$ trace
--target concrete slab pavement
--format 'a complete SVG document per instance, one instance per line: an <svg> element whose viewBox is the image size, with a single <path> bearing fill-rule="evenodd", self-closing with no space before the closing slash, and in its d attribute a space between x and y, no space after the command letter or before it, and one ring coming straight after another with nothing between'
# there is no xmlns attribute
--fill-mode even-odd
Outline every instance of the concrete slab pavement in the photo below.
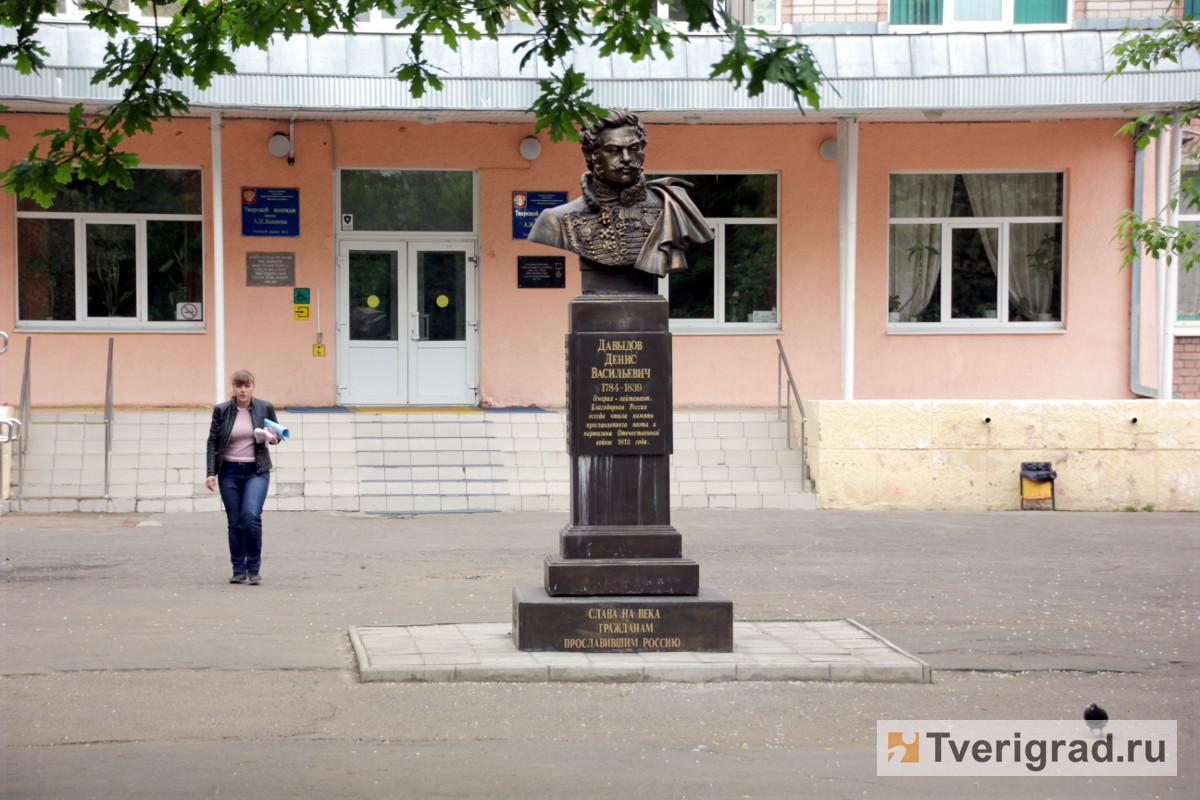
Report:
<svg viewBox="0 0 1200 800"><path fill-rule="evenodd" d="M9 515L0 520L3 567L0 664L4 723L1 773L5 797L527 798L648 796L657 798L932 797L1191 797L1200 794L1195 768L1200 665L1196 634L1198 530L1195 514L1107 514L704 511L672 515L708 584L733 598L737 623L853 618L933 667L933 684L771 682L665 683L360 683L347 631L350 626L498 625L509 619L512 586L536 584L566 516L548 513L388 518L318 513L268 514L263 586L229 586L221 514L115 516ZM1094 701L1125 719L1179 719L1180 776L1160 779L886 779L875 776L875 719L1071 719Z"/></svg>

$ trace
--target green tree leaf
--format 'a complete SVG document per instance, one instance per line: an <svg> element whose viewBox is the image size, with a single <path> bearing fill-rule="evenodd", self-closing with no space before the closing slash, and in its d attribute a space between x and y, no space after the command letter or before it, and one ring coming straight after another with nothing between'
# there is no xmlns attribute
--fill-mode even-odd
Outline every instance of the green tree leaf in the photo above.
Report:
<svg viewBox="0 0 1200 800"><path fill-rule="evenodd" d="M1200 262L1200 241L1195 228L1168 225L1163 217L1182 203L1185 207L1200 208L1200 170L1184 169L1170 177L1177 190L1166 208L1158 209L1155 216L1145 218L1131 211L1125 211L1118 218L1113 238L1123 253L1122 268L1130 264L1141 254L1157 259L1168 257L1175 258L1182 269L1190 270ZM1120 40L1110 51L1117 61L1107 77L1111 78L1130 69L1151 69L1165 60L1176 63L1186 50L1200 50L1200 23L1189 17L1167 19L1157 28L1150 31L1125 29ZM1157 140L1173 125L1190 125L1200 118L1200 103L1192 103L1166 112L1156 111L1141 113L1121 128L1118 134L1132 136L1137 148L1144 149Z"/></svg>
<svg viewBox="0 0 1200 800"><path fill-rule="evenodd" d="M121 97L110 106L87 114L81 105L71 109L63 126L38 136L44 141L0 174L5 189L49 207L60 188L77 176L128 185L129 171L138 163L136 155L121 149L125 139L189 111L190 98L175 86L187 81L204 90L216 78L237 73L232 54L243 48L267 49L271 43L301 33L321 36L334 31L355 32L359 16L373 10L404 15L397 25L410 34L408 53L391 71L416 99L441 89L446 71L426 57L426 42L437 41L454 51L464 40L497 39L508 24L520 24L531 32L513 47L522 67L538 61L549 78L538 81L540 95L530 107L538 130L548 130L552 140L578 140L578 129L604 115L575 60L576 50L594 47L601 56L624 55L635 61L674 57L677 45L699 30L725 39L725 53L712 68L712 77L726 79L756 96L772 83L787 88L800 108L819 107L818 87L824 78L810 50L797 40L744 27L720 5L709 0L678 0L674 5L684 19L670 24L659 17L657 0L306 0L182 0L173 17L136 21L114 0L80 0L85 23L109 36L102 63L91 82L119 89ZM24 75L43 70L48 53L39 40L40 25L55 11L56 0L7 0L0 3L0 23L16 32L10 43L0 46L0 59L10 59Z"/></svg>

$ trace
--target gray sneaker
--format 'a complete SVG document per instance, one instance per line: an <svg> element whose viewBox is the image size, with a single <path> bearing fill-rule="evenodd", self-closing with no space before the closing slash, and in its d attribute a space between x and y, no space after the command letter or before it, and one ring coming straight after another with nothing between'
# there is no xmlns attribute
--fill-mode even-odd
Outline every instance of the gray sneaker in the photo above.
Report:
<svg viewBox="0 0 1200 800"><path fill-rule="evenodd" d="M260 573L256 572L250 572L249 575L249 584L256 585L261 584L261 578Z"/></svg>
<svg viewBox="0 0 1200 800"><path fill-rule="evenodd" d="M246 573L234 573L229 582L232 584L244 584L248 583L249 579Z"/></svg>

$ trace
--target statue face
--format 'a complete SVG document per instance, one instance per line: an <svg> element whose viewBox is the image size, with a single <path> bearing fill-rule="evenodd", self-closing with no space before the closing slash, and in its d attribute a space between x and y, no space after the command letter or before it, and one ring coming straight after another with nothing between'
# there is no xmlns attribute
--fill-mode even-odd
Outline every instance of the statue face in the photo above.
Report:
<svg viewBox="0 0 1200 800"><path fill-rule="evenodd" d="M592 168L597 178L613 186L624 188L634 185L640 180L644 156L643 147L633 126L606 129L600 133L600 147L594 158Z"/></svg>

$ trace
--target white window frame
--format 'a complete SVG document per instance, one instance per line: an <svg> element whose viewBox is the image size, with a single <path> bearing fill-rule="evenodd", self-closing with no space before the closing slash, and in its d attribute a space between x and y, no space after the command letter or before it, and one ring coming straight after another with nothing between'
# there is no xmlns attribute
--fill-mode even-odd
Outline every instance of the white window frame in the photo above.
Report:
<svg viewBox="0 0 1200 800"><path fill-rule="evenodd" d="M890 33L908 34L931 33L964 32L1041 31L1071 30L1075 16L1075 0L1067 0L1065 19L1062 23L1038 23L1016 24L1014 20L1016 0L1001 0L1000 18L996 20L955 20L956 0L943 0L943 22L939 24L924 24L910 25L889 22L888 29Z"/></svg>
<svg viewBox="0 0 1200 800"><path fill-rule="evenodd" d="M782 280L781 270L782 256L780 217L706 217L705 220L714 234L713 299L714 317L700 319L670 318L669 327L672 332L683 334L752 334L775 333L780 332L780 311ZM776 298L775 321L762 323L725 321L725 271L726 267L725 246L727 228L735 225L773 225L776 230L775 293ZM779 195L782 190L782 176L779 172L747 170L711 170L707 171L692 171L652 172L651 177L677 176L685 180L691 175L776 175L776 208L779 209ZM658 280L659 293L670 301L669 276Z"/></svg>
<svg viewBox="0 0 1200 800"><path fill-rule="evenodd" d="M398 5L396 12L393 16L389 16L383 11L377 8L359 14L355 21L355 31L370 33L395 33L405 31L411 31L411 27L402 29L397 24L410 13L410 7L406 5Z"/></svg>
<svg viewBox="0 0 1200 800"><path fill-rule="evenodd" d="M1175 331L1178 336L1200 337L1200 319L1179 318L1177 311L1175 323ZM1200 207L1191 213L1180 210L1177 220L1179 226L1190 225L1200 227ZM1183 169L1200 168L1200 146L1196 152L1189 154L1185 146L1183 156ZM1179 280L1183 282L1185 274L1187 280L1200 281L1200 266L1193 268L1188 274L1179 268ZM1197 140L1200 141L1200 133Z"/></svg>
<svg viewBox="0 0 1200 800"><path fill-rule="evenodd" d="M149 8L145 9L138 6L135 0L126 0L128 8L119 12L124 14L141 25L149 26L154 24L156 16ZM62 0L65 6L64 10L52 15L54 19L61 21L82 21L86 13L81 9L79 0ZM161 20L168 20L174 16L176 10L157 16ZM161 3L162 7L169 3Z"/></svg>
<svg viewBox="0 0 1200 800"><path fill-rule="evenodd" d="M479 170L472 169L424 167L420 168L400 167L343 167L335 169L334 199L335 203L334 224L338 237L362 241L381 240L391 240L398 236L411 240L432 240L436 241L463 236L478 237L481 225L480 177ZM410 230L384 231L345 230L342 226L342 177L345 172L447 172L470 173L472 179L471 184L472 221L470 230L440 231L414 231Z"/></svg>
<svg viewBox="0 0 1200 800"><path fill-rule="evenodd" d="M895 224L939 225L942 264L939 273L940 322L887 322L887 333L891 334L1038 333L1065 333L1067 285L1067 176L1060 170L967 170L945 171L930 170L897 172L891 174L950 175L973 174L987 175L1010 173L1025 174L1038 173L1063 174L1063 211L1061 215L1019 217L888 217L888 228ZM1012 224L1034 224L1039 223L1060 224L1062 231L1059 320L1010 322L1008 296L1009 270L1009 230ZM946 261L953 256L952 237L954 229L981 229L986 228L999 229L996 278L998 289L996 318L952 318L951 270ZM891 277L890 251L887 278ZM891 186L889 177L889 208Z"/></svg>
<svg viewBox="0 0 1200 800"><path fill-rule="evenodd" d="M785 0L775 0L774 15L773 20L760 24L751 19L743 19L747 14L747 9L753 15L754 0L725 0L724 5L731 10L735 19L747 28L757 28L765 30L779 30L782 26L781 6ZM668 24L686 30L686 22L670 19L671 8L673 4L668 0L657 0L657 15ZM706 28L698 33L717 33L717 31Z"/></svg>
<svg viewBox="0 0 1200 800"><path fill-rule="evenodd" d="M396 12L390 16L385 12L377 8L362 12L355 19L355 33L380 33L385 34L410 33L414 30L413 26L400 27L399 23L410 13L412 7L398 2ZM479 14L472 12L467 14L465 18L468 22L477 23L481 20Z"/></svg>
<svg viewBox="0 0 1200 800"><path fill-rule="evenodd" d="M147 223L155 221L200 222L203 230L205 219L203 214L112 213L99 211L61 212L46 210L17 210L17 225L23 219L45 219L72 220L74 227L75 320L28 320L17 318L17 331L48 331L69 332L92 331L131 332L204 332L206 313L199 321L149 320ZM87 274L86 229L89 224L113 224L132 225L135 229L136 299L136 317L88 317L87 312ZM201 261L202 277L200 306L205 310L208 285L205 267L207 260L207 243L202 243ZM16 312L20 314L19 264L16 273ZM173 169L195 169L186 167Z"/></svg>

